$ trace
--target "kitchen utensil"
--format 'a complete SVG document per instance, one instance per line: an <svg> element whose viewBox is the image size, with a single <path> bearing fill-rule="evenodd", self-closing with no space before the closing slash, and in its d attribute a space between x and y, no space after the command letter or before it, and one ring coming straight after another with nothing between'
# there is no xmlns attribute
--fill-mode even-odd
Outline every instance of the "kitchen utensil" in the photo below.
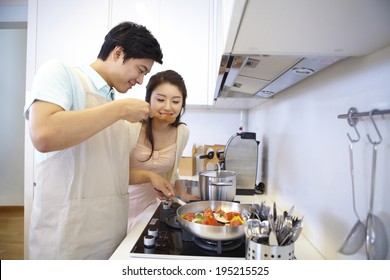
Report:
<svg viewBox="0 0 390 280"><path fill-rule="evenodd" d="M290 228L290 232L289 237L285 240L284 240L282 244L285 245L292 243L293 243L297 240L301 233L303 228L303 217L300 219L293 219L292 224L292 228Z"/></svg>
<svg viewBox="0 0 390 280"><path fill-rule="evenodd" d="M252 195L255 193L258 165L258 147L260 142L256 140L256 133L250 132L241 132L233 135L228 141L225 147L224 156L224 164L225 170L231 170L237 173L237 185L236 192L240 195Z"/></svg>
<svg viewBox="0 0 390 280"><path fill-rule="evenodd" d="M171 201L180 205L186 205L187 203L182 200L178 198L173 196L174 197L169 197L165 195L162 191L156 188L154 188L156 191L168 201Z"/></svg>
<svg viewBox="0 0 390 280"><path fill-rule="evenodd" d="M263 201L258 208L256 208L258 212L257 212L259 217L261 221L266 220L267 220L270 212L270 207L265 205L265 204Z"/></svg>
<svg viewBox="0 0 390 280"><path fill-rule="evenodd" d="M244 230L245 228L245 234L247 238L251 239L254 237L260 236L261 232L261 224L260 220L256 219L250 219L245 222Z"/></svg>
<svg viewBox="0 0 390 280"><path fill-rule="evenodd" d="M221 170L219 171L203 171L199 173L199 189L201 200L231 201L233 201L235 197L236 193L236 173L232 171Z"/></svg>
<svg viewBox="0 0 390 280"><path fill-rule="evenodd" d="M167 123L173 123L176 119L176 117L171 116L173 115L165 114L154 113L149 117L154 118L156 118Z"/></svg>
<svg viewBox="0 0 390 280"><path fill-rule="evenodd" d="M278 242L277 237L275 231L271 230L269 233L269 245L272 246L279 245Z"/></svg>
<svg viewBox="0 0 390 280"><path fill-rule="evenodd" d="M298 238L303 228L303 226L301 223L297 226L293 227L292 231L293 233L289 242L287 243L294 243Z"/></svg>
<svg viewBox="0 0 390 280"><path fill-rule="evenodd" d="M374 198L375 190L376 160L377 154L377 146L382 142L382 137L379 131L373 118L373 115L376 110L377 109L373 109L369 114L371 120L379 138L379 141L373 141L368 133L367 136L370 142L373 146L372 169L371 184L370 203L370 207L366 222L367 224L366 248L367 258L370 259L384 259L387 257L388 247L388 242L386 232L383 223L378 216L373 213Z"/></svg>
<svg viewBox="0 0 390 280"><path fill-rule="evenodd" d="M195 196L200 196L199 191L199 182L194 180L184 179L182 179L180 180L185 191L189 194Z"/></svg>
<svg viewBox="0 0 390 280"><path fill-rule="evenodd" d="M295 206L293 205L287 213L287 217L292 217L292 214L294 210Z"/></svg>
<svg viewBox="0 0 390 280"><path fill-rule="evenodd" d="M274 245L278 245L278 243L276 233L276 221L274 217L275 211L275 207L273 212L274 213L270 213L268 217L269 227L269 245L273 246ZM273 205L275 206L275 204Z"/></svg>
<svg viewBox="0 0 390 280"><path fill-rule="evenodd" d="M354 225L344 242L338 251L342 254L347 255L355 254L364 244L366 238L366 234L367 230L365 224L361 220L358 214L356 209L355 196L354 171L353 158L353 144L359 140L354 140L348 135L350 140L349 149L350 166L350 170L352 189L352 195L353 209L357 220ZM357 133L360 140L360 135Z"/></svg>
<svg viewBox="0 0 390 280"><path fill-rule="evenodd" d="M251 212L246 209L243 209L242 213L241 214L242 216L244 221L246 221L251 218Z"/></svg>
<svg viewBox="0 0 390 280"><path fill-rule="evenodd" d="M177 220L180 225L182 229L187 231L198 237L209 240L219 241L232 240L236 239L241 238L245 235L245 225L233 226L213 226L200 224L188 221L183 218L182 219L182 215L190 213L194 213L203 212L205 209L210 208L214 210L219 208L226 212L234 211L235 212L241 213L243 209L249 210L249 206L234 202L224 201L199 201L193 202L181 206L176 210L177 216Z"/></svg>
<svg viewBox="0 0 390 280"><path fill-rule="evenodd" d="M373 148L372 171L371 184L370 203L370 207L366 222L367 226L366 245L366 250L368 260L378 260L387 258L388 248L388 242L386 232L383 223L378 216L373 213L373 209L375 188L376 159L377 150L377 146L378 142L373 142Z"/></svg>
<svg viewBox="0 0 390 280"><path fill-rule="evenodd" d="M276 202L274 202L273 205L273 214L274 222L276 222L277 218L277 213Z"/></svg>
<svg viewBox="0 0 390 280"><path fill-rule="evenodd" d="M246 243L246 257L245 255L246 260L292 260L296 259L294 254L294 250L295 244L293 243L289 244L285 246L280 246L276 245L272 246L266 245L262 243L255 242L247 238Z"/></svg>

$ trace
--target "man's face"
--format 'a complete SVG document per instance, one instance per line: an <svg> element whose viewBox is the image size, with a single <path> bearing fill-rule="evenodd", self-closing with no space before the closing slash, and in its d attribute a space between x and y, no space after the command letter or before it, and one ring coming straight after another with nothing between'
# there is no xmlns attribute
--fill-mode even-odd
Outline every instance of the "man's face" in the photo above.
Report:
<svg viewBox="0 0 390 280"><path fill-rule="evenodd" d="M149 73L154 63L154 59L145 58L135 59L131 58L123 62L123 53L120 59L116 60L113 66L111 76L110 82L111 82L110 86L114 87L117 91L121 93L125 93L137 84L141 85L143 82L144 76Z"/></svg>

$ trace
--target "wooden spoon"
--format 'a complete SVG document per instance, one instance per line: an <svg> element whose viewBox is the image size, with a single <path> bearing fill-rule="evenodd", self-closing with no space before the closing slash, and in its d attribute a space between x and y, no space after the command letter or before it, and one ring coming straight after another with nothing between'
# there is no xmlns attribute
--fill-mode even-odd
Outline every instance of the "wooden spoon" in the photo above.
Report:
<svg viewBox="0 0 390 280"><path fill-rule="evenodd" d="M171 115L167 114L164 114L154 113L149 117L154 118L156 118L163 121L167 123L173 123L176 119L177 118Z"/></svg>

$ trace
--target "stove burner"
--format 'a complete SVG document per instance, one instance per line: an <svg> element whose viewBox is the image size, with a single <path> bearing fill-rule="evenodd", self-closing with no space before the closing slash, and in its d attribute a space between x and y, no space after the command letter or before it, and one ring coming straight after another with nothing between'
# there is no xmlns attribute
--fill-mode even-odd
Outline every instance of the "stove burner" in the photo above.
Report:
<svg viewBox="0 0 390 280"><path fill-rule="evenodd" d="M202 238L194 237L193 242L198 246L203 249L216 252L219 256L220 255L224 252L230 251L234 250L238 248L242 245L243 241L242 239L238 239L225 241L216 241L204 239Z"/></svg>
<svg viewBox="0 0 390 280"><path fill-rule="evenodd" d="M186 230L183 230L177 220L177 209L180 205L173 204L168 209L162 202L155 212L134 246L129 254L139 256L145 256L152 255L158 258L178 258L181 256L193 256L216 257L240 258L245 258L245 238L236 240L226 241L215 241L199 238ZM154 232L155 229L158 229L158 236L156 236L155 244L152 248L144 244L144 237L150 234L150 231Z"/></svg>
<svg viewBox="0 0 390 280"><path fill-rule="evenodd" d="M164 219L165 224L170 227L176 229L181 229L181 227L177 220L177 218L176 214L171 214L173 215L170 215Z"/></svg>

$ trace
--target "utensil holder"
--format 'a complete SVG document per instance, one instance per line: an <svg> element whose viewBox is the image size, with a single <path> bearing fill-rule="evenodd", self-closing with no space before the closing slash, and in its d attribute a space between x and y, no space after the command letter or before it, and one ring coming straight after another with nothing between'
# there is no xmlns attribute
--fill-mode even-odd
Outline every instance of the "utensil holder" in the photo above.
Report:
<svg viewBox="0 0 390 280"><path fill-rule="evenodd" d="M294 249L294 243L285 246L271 245L273 246L257 243L249 239L246 239L246 254L245 256L246 260L295 260Z"/></svg>

